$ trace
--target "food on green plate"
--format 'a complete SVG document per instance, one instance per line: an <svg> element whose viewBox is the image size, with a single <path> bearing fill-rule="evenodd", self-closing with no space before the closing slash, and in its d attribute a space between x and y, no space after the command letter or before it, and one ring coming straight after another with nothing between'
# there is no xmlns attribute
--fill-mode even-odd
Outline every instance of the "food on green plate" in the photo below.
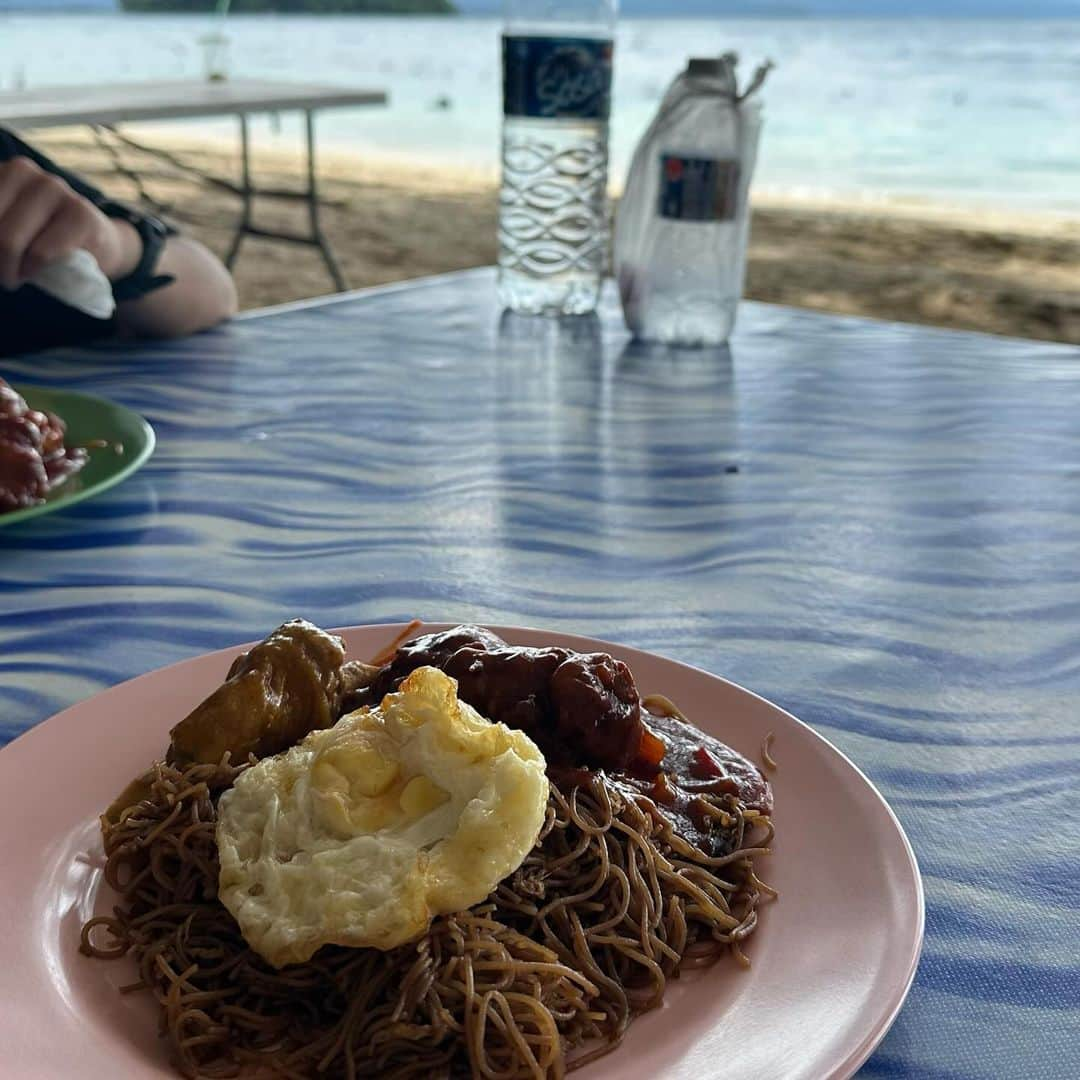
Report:
<svg viewBox="0 0 1080 1080"><path fill-rule="evenodd" d="M32 409L12 387L0 378L0 513L33 506L44 501L49 492L81 469L87 460L87 452L81 448L69 448L65 443L66 429L63 420L54 414Z"/></svg>

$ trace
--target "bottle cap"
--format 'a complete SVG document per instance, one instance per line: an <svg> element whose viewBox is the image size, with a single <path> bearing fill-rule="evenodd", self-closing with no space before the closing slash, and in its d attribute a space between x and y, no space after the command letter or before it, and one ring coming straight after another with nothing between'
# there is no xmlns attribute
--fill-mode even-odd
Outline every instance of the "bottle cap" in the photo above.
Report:
<svg viewBox="0 0 1080 1080"><path fill-rule="evenodd" d="M693 76L716 77L722 75L724 64L720 57L690 58L686 70L687 75Z"/></svg>
<svg viewBox="0 0 1080 1080"><path fill-rule="evenodd" d="M735 99L737 93L736 69L738 62L737 54L728 52L718 57L692 58L687 62L686 77L719 81L722 94Z"/></svg>

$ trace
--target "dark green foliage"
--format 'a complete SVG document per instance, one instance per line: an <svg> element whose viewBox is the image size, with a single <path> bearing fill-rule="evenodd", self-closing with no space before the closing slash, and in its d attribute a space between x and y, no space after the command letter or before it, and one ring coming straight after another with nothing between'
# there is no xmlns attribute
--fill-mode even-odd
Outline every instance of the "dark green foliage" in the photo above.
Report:
<svg viewBox="0 0 1080 1080"><path fill-rule="evenodd" d="M231 14L253 13L297 13L416 14L453 14L456 10L451 0L233 0L229 9ZM119 0L124 11L141 12L173 12L208 13L214 10L214 0Z"/></svg>

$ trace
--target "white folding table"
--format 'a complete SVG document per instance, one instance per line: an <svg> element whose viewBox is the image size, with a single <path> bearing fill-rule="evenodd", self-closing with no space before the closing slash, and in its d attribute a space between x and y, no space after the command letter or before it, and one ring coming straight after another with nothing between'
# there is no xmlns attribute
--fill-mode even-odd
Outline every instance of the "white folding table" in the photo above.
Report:
<svg viewBox="0 0 1080 1080"><path fill-rule="evenodd" d="M243 78L220 81L174 81L117 83L91 86L60 86L0 93L0 125L19 130L88 124L97 132L108 131L135 148L154 154L242 197L242 216L226 257L226 265L233 266L245 236L268 238L317 247L338 290L347 287L339 265L321 229L315 159L314 113L324 109L386 105L387 95L383 91ZM234 115L239 119L242 160L240 185L205 175L166 152L142 145L117 131L121 123L197 118ZM306 188L301 192L268 192L254 187L250 157L249 117L254 114L298 111L304 114L306 145ZM302 198L308 206L309 229L308 234L263 228L254 223L254 201L258 194L288 195ZM144 190L137 175L124 167L124 171Z"/></svg>

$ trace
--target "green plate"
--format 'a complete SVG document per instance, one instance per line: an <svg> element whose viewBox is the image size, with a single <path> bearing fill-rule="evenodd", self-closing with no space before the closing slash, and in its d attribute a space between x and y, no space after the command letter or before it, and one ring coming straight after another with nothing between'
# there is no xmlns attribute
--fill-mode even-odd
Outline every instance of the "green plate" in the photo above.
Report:
<svg viewBox="0 0 1080 1080"><path fill-rule="evenodd" d="M0 526L9 525L65 508L108 490L136 471L152 454L155 444L155 434L148 422L135 412L108 400L77 392L39 387L15 387L31 408L55 413L66 423L66 443L70 446L85 445L104 440L106 447L89 449L89 459L83 469L53 490L41 504L0 514Z"/></svg>

